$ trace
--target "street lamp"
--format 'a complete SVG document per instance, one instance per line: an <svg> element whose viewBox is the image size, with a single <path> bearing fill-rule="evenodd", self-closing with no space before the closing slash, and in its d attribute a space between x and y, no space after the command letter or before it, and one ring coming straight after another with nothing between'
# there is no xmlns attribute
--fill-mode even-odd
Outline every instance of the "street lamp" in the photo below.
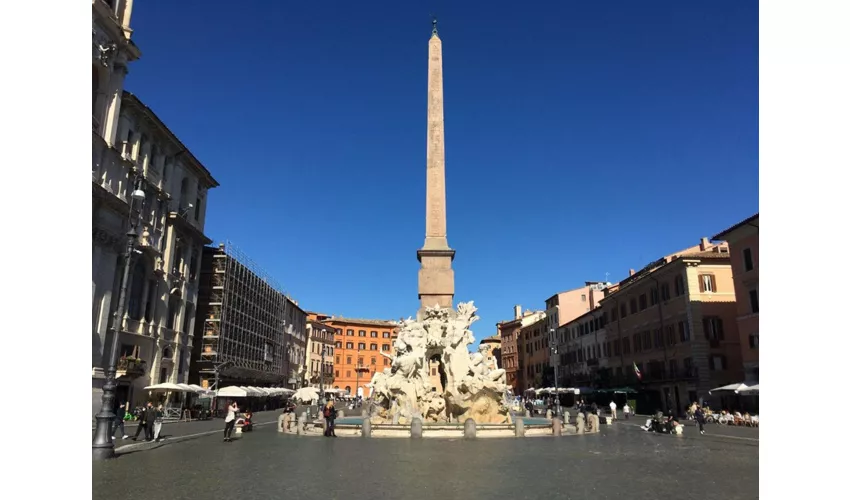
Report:
<svg viewBox="0 0 850 500"><path fill-rule="evenodd" d="M555 409L556 417L560 415L560 402L558 382L558 348L555 339L555 329L549 329L550 337L550 349L551 355L550 357L553 361L555 383L556 403Z"/></svg>
<svg viewBox="0 0 850 500"><path fill-rule="evenodd" d="M325 372L325 358L327 349L327 345L323 342L326 340L326 335L327 333L325 329L322 329L321 332L322 344L321 359L320 369L321 375L320 388L320 392L321 400L324 404L325 400L324 388Z"/></svg>
<svg viewBox="0 0 850 500"><path fill-rule="evenodd" d="M131 267L131 261L135 251L138 235L136 226L133 222L133 206L135 201L144 201L147 194L137 186L139 186L137 179L136 188L132 193L129 205L128 224L130 228L126 234L127 238L125 253L125 260L118 304L113 321L113 336L110 348L109 362L106 372L106 378L103 388L102 405L95 417L96 425L93 441L93 459L102 460L114 457L114 445L112 441L112 425L116 417L114 412L117 386L116 376L118 359L118 340L122 326Z"/></svg>

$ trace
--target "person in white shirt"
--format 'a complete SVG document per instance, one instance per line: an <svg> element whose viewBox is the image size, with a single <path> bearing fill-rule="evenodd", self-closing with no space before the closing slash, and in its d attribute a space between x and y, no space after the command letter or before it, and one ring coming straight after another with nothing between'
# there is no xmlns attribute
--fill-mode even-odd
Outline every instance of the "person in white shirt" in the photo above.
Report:
<svg viewBox="0 0 850 500"><path fill-rule="evenodd" d="M232 440L231 436L236 422L236 413L240 410L234 401L228 408L227 414L225 420L224 438L223 442L231 442Z"/></svg>
<svg viewBox="0 0 850 500"><path fill-rule="evenodd" d="M627 402L625 403L623 407L623 412L624 418L628 420L629 418L629 414L631 411L631 409Z"/></svg>
<svg viewBox="0 0 850 500"><path fill-rule="evenodd" d="M616 403L612 400L609 405L610 409L611 409L612 419L616 419L616 413L617 407Z"/></svg>

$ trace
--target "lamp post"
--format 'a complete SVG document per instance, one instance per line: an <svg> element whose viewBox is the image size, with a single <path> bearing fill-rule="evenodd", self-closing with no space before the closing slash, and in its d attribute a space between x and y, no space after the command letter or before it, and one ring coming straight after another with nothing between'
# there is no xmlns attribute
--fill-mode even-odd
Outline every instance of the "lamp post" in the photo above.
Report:
<svg viewBox="0 0 850 500"><path fill-rule="evenodd" d="M136 248L138 234L132 220L134 201L143 201L146 197L145 191L138 189L138 180L136 189L132 192L129 207L128 224L130 228L126 234L127 238L125 253L125 259L118 304L113 321L113 336L109 353L109 361L106 373L106 378L103 388L102 405L95 417L96 425L93 441L93 459L102 460L114 457L114 445L112 441L113 423L116 417L114 412L117 386L116 376L118 359L118 340L122 326L131 269L131 261Z"/></svg>
<svg viewBox="0 0 850 500"><path fill-rule="evenodd" d="M360 372L362 365L360 361L360 349L358 346L357 353L357 363L355 367L356 377L356 385L354 393L355 397L355 406L358 396L359 398L359 386Z"/></svg>
<svg viewBox="0 0 850 500"><path fill-rule="evenodd" d="M325 401L324 387L325 373L325 359L327 348L326 344L324 342L326 338L327 331L323 328L321 331L322 344L321 359L320 370L321 374L320 385L320 393L321 399L324 404Z"/></svg>
<svg viewBox="0 0 850 500"><path fill-rule="evenodd" d="M550 358L552 359L554 371L555 385L556 401L555 410L556 416L560 416L560 402L558 382L558 348L555 339L555 330L550 328L550 350L551 354Z"/></svg>

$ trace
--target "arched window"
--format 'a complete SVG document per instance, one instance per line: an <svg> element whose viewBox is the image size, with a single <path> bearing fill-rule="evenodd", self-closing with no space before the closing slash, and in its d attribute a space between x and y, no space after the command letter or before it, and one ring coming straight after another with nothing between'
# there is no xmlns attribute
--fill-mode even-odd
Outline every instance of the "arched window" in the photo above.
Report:
<svg viewBox="0 0 850 500"><path fill-rule="evenodd" d="M170 346L166 346L163 350L163 355L162 355L164 360L169 360L173 359L173 352Z"/></svg>

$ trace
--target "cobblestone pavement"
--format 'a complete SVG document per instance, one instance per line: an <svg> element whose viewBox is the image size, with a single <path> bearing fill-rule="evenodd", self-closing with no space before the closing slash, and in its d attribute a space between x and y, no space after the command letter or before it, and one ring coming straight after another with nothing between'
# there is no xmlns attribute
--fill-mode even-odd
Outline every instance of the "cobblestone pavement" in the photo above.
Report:
<svg viewBox="0 0 850 500"><path fill-rule="evenodd" d="M441 439L383 439L303 437L279 434L272 426L264 426L232 443L223 443L217 434L167 445L142 453L129 453L111 461L93 462L93 500L107 500L123 495L130 486L136 496L165 495L174 500L210 497L268 498L345 499L385 499L460 498L517 499L564 498L587 499L640 499L677 498L703 492L725 500L758 498L759 442L692 433L681 436L659 435L645 432L631 425L603 426L600 434L551 438L455 440Z"/></svg>

